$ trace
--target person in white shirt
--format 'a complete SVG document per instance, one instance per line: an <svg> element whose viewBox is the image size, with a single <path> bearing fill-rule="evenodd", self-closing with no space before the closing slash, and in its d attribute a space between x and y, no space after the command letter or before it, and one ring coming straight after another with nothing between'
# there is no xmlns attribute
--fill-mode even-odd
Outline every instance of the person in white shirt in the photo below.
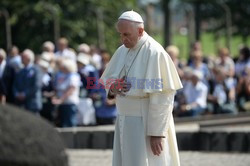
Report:
<svg viewBox="0 0 250 166"><path fill-rule="evenodd" d="M179 116L196 116L201 114L204 112L207 105L207 101L206 103L207 97L208 89L206 85L201 81L202 77L202 73L200 71L194 70L192 71L192 75L189 82L185 85L184 90L184 94L186 102L186 103L181 106L181 110L180 111Z"/></svg>
<svg viewBox="0 0 250 166"><path fill-rule="evenodd" d="M214 73L215 77L214 86L212 94L209 94L207 98L208 102L209 102L208 106L211 107L207 110L210 112L215 113L236 113L237 111L236 107L235 106L235 87L232 83L228 83L227 79L226 81L226 76L225 72L222 68L218 68L218 67L214 69Z"/></svg>
<svg viewBox="0 0 250 166"><path fill-rule="evenodd" d="M92 45L91 48L90 55L91 53L91 61L98 71L101 70L102 66L102 58L100 54L99 53L98 47L97 49L96 46Z"/></svg>
<svg viewBox="0 0 250 166"><path fill-rule="evenodd" d="M65 38L60 38L58 41L57 45L58 49L59 50L55 53L55 57L58 58L68 58L74 61L76 61L76 55L73 51L68 48L68 40Z"/></svg>
<svg viewBox="0 0 250 166"><path fill-rule="evenodd" d="M80 77L77 72L77 67L76 62L66 58L67 59L63 59L59 67L60 71L56 74L55 83L56 96L52 99L52 103L56 105L59 105L58 110L60 122L60 127L72 127L77 125L77 116L76 118L77 110L77 106L79 102L79 89L81 84L80 83Z"/></svg>
<svg viewBox="0 0 250 166"><path fill-rule="evenodd" d="M6 101L6 94L7 96L6 92L7 94L6 86L5 86L3 78L4 72L6 65L6 54L4 50L0 48L0 104L4 104Z"/></svg>
<svg viewBox="0 0 250 166"><path fill-rule="evenodd" d="M22 61L21 60L21 56L19 54L19 50L17 46L13 46L11 49L9 54L8 57L7 61L8 65L10 65L13 69L14 67L15 73L18 73L23 67Z"/></svg>

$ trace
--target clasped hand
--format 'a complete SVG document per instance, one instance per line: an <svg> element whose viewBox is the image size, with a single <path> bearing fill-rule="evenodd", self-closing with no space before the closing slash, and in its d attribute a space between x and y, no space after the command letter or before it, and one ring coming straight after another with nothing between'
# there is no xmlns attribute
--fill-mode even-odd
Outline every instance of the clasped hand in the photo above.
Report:
<svg viewBox="0 0 250 166"><path fill-rule="evenodd" d="M129 91L131 87L131 83L126 81L125 75L123 78L115 81L112 85L110 89L110 92L114 95L118 95L123 96L127 95L125 93Z"/></svg>

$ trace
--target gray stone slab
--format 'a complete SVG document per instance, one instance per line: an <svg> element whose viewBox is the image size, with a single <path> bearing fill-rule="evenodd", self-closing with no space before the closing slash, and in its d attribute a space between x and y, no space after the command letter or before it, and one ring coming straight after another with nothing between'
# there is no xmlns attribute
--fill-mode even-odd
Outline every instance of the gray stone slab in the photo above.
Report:
<svg viewBox="0 0 250 166"><path fill-rule="evenodd" d="M250 133L246 133L246 140L247 152L250 152Z"/></svg>
<svg viewBox="0 0 250 166"><path fill-rule="evenodd" d="M188 149L190 150L201 151L209 151L210 149L211 144L210 143L210 133L204 132L197 132L199 133L194 133L192 139L193 137L192 141L192 145L193 145L192 149Z"/></svg>
<svg viewBox="0 0 250 166"><path fill-rule="evenodd" d="M108 148L109 132L103 131L99 131L97 132L93 132L92 135L92 147L90 148L97 149L106 149Z"/></svg>
<svg viewBox="0 0 250 166"><path fill-rule="evenodd" d="M245 152L250 151L250 132L247 131L248 127L244 126L242 131L239 130L239 126L233 126L238 128L235 130L227 130L232 126L221 126L216 129L213 127L204 129L203 127L199 132L196 125L191 125L193 130L189 130L185 131L186 128L182 126L177 133L178 148L181 150L210 151L219 152L232 151ZM107 149L112 149L113 145L114 130L114 126L98 126L84 127L68 128L58 129L65 143L68 148L72 148Z"/></svg>
<svg viewBox="0 0 250 166"><path fill-rule="evenodd" d="M59 133L62 138L64 142L66 147L69 148L75 148L75 134L73 130L69 131L59 132Z"/></svg>
<svg viewBox="0 0 250 166"><path fill-rule="evenodd" d="M113 148L114 136L114 132L109 132L108 134L108 138L107 147L108 149L112 149Z"/></svg>
<svg viewBox="0 0 250 166"><path fill-rule="evenodd" d="M228 139L228 133L224 132L214 132L210 134L210 149L211 151L220 152L225 152L229 150Z"/></svg>
<svg viewBox="0 0 250 166"><path fill-rule="evenodd" d="M241 132L242 133L238 132L233 132L235 133L231 133L230 132L228 141L229 143L229 151L242 152L247 152L248 148L247 137L247 133Z"/></svg>
<svg viewBox="0 0 250 166"><path fill-rule="evenodd" d="M193 147L193 133L185 132L181 133L177 133L177 138L178 148L181 150L191 150Z"/></svg>
<svg viewBox="0 0 250 166"><path fill-rule="evenodd" d="M80 131L78 131L75 135L75 148L79 149L83 149L92 148L92 132Z"/></svg>

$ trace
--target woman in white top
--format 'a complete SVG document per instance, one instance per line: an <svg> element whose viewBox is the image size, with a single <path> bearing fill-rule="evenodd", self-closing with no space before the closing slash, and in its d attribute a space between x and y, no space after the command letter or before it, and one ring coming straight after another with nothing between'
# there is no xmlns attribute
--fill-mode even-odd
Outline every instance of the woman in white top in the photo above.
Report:
<svg viewBox="0 0 250 166"><path fill-rule="evenodd" d="M55 81L56 97L52 99L53 104L59 105L58 109L60 124L61 127L69 127L76 126L77 122L76 117L77 109L77 105L79 102L79 96L80 78L77 72L77 69L76 62L70 59L63 59L59 67L59 72L57 73Z"/></svg>

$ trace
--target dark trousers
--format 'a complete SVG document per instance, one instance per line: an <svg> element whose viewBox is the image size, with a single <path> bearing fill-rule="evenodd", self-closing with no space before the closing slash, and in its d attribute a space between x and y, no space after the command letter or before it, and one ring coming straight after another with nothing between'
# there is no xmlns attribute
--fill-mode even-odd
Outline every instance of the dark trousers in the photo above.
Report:
<svg viewBox="0 0 250 166"><path fill-rule="evenodd" d="M77 125L76 112L77 114L77 106L74 104L63 104L58 107L58 110L59 122L60 120L59 125L61 127L73 127Z"/></svg>

